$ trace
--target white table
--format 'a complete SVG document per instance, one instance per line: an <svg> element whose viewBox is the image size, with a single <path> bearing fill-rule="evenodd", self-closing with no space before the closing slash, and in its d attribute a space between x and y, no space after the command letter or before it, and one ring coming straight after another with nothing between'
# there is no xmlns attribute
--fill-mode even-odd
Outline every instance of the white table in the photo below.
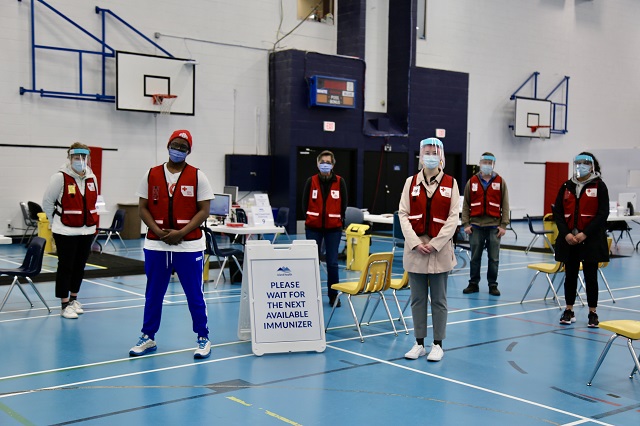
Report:
<svg viewBox="0 0 640 426"><path fill-rule="evenodd" d="M224 225L208 226L213 232L222 234L245 235L249 240L253 234L260 236L266 234L275 234L272 242L275 242L279 234L284 233L284 227L267 225L261 226L251 226L246 224L241 227L235 227Z"/></svg>
<svg viewBox="0 0 640 426"><path fill-rule="evenodd" d="M365 213L364 216L364 221L367 222L386 224L393 225L393 214L373 214Z"/></svg>

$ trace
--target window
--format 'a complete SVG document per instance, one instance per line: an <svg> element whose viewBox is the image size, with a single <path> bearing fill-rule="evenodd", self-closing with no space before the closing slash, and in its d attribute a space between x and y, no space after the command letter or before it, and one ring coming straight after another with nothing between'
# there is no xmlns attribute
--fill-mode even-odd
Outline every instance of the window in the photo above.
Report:
<svg viewBox="0 0 640 426"><path fill-rule="evenodd" d="M298 11L297 16L300 20L304 19L327 23L333 25L334 21L334 0L298 0Z"/></svg>

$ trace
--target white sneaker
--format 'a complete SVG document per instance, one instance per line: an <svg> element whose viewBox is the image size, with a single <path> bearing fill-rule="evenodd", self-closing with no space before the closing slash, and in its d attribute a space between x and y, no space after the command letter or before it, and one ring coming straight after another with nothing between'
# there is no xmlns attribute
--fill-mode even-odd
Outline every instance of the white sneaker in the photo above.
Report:
<svg viewBox="0 0 640 426"><path fill-rule="evenodd" d="M443 358L444 352L440 345L434 344L433 344L430 352L427 358L428 361L437 362L441 360Z"/></svg>
<svg viewBox="0 0 640 426"><path fill-rule="evenodd" d="M81 303L76 300L70 302L69 306L71 306L78 315L80 315L84 313L83 307L82 307Z"/></svg>
<svg viewBox="0 0 640 426"><path fill-rule="evenodd" d="M198 347L194 353L194 359L201 359L208 358L211 353L211 344L207 337L198 337Z"/></svg>
<svg viewBox="0 0 640 426"><path fill-rule="evenodd" d="M155 341L151 339L146 335L142 335L136 345L130 349L129 354L131 356L139 356L144 355L150 352L157 350L157 346Z"/></svg>
<svg viewBox="0 0 640 426"><path fill-rule="evenodd" d="M61 310L61 315L63 318L72 319L77 319L78 315L71 304L70 304L65 307L65 308Z"/></svg>
<svg viewBox="0 0 640 426"><path fill-rule="evenodd" d="M420 345L416 343L404 356L406 359L410 359L414 360L426 355L426 351L423 345Z"/></svg>

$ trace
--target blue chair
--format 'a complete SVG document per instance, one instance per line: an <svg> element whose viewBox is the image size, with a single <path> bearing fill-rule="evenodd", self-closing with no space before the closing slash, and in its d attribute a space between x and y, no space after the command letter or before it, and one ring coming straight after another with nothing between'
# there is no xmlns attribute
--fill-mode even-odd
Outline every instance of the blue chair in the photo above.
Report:
<svg viewBox="0 0 640 426"><path fill-rule="evenodd" d="M38 275L41 270L44 254L46 239L39 237L33 237L27 249L26 254L22 264L19 268L9 269L0 269L0 275L14 276L13 281L0 306L0 311L2 310L15 286L20 290L32 307L34 306L30 299L22 287L19 281L19 277L25 278L31 286L34 291L51 314L51 310L42 296L33 283L32 278Z"/></svg>
<svg viewBox="0 0 640 426"><path fill-rule="evenodd" d="M404 244L405 238L401 228L398 214L397 210L393 215L393 245L392 252L395 256L395 249L398 248L404 249Z"/></svg>
<svg viewBox="0 0 640 426"><path fill-rule="evenodd" d="M119 238L125 250L128 251L128 249L122 238L120 234L124 227L124 221L126 213L124 209L118 209L114 215L112 223L110 227L106 228L97 228L97 232L93 240L92 247L100 235L106 235L107 239L103 247L105 248L110 241L116 251L118 250L115 244L112 239L114 235Z"/></svg>
<svg viewBox="0 0 640 426"><path fill-rule="evenodd" d="M289 207L280 207L278 210L276 217L274 221L274 225L284 227L284 231L290 242L291 240L286 228L288 224L289 218Z"/></svg>
<svg viewBox="0 0 640 426"><path fill-rule="evenodd" d="M210 256L216 256L220 269L218 276L215 283L214 288L217 288L218 283L221 276L224 276L224 268L229 258L232 258L235 262L240 272L243 273L243 270L238 260L237 256L243 255L243 251L236 248L219 248L216 240L215 233L206 227L203 230L206 239L205 262L208 262Z"/></svg>
<svg viewBox="0 0 640 426"><path fill-rule="evenodd" d="M545 230L547 229L539 230L534 230L531 217L527 214L526 216L528 221L529 231L535 235L525 250L526 254L532 248L534 244L540 236L542 236L550 248L555 255L555 251L553 245L547 236L547 234L552 234L555 232L552 230Z"/></svg>

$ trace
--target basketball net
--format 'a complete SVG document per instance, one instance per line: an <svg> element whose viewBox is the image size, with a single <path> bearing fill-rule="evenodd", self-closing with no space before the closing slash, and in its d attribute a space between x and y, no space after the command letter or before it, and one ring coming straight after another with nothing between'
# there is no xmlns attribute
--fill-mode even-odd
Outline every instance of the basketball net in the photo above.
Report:
<svg viewBox="0 0 640 426"><path fill-rule="evenodd" d="M158 106L158 112L162 115L169 115L171 111L172 106L177 99L177 95L165 94L153 94L152 97L153 104Z"/></svg>

